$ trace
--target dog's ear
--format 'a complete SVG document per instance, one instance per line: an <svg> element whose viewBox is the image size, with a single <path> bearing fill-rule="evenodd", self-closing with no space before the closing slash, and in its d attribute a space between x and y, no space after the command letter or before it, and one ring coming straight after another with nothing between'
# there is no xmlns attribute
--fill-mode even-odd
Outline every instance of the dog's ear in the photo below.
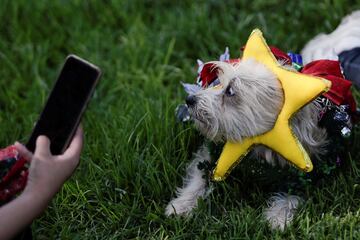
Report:
<svg viewBox="0 0 360 240"><path fill-rule="evenodd" d="M183 84L184 89L186 92L187 93L190 95L192 95L196 93L202 89L199 85L195 84L190 84L181 82L182 86Z"/></svg>
<svg viewBox="0 0 360 240"><path fill-rule="evenodd" d="M226 46L225 51L221 56L220 54L219 61L226 62L224 61L229 61L230 59L230 55L228 46L227 48Z"/></svg>

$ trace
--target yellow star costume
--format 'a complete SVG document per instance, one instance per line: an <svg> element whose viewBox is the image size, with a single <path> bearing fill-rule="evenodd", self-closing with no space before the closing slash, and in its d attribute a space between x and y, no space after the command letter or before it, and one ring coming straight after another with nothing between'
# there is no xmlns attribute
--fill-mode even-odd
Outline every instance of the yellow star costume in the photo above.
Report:
<svg viewBox="0 0 360 240"><path fill-rule="evenodd" d="M247 138L238 143L232 142L227 142L224 147L219 159L213 172L213 180L218 181L224 180L231 171L251 149L255 145L262 144L278 153L298 168L306 172L310 172L313 166L309 156L291 129L289 121L294 114L305 105L313 100L322 93L329 90L331 82L321 78L303 74L286 69L279 64L266 43L260 30L255 29L251 34L245 47L242 59L253 59L263 64L275 74L280 82L284 93L284 102L273 128L269 131L261 135Z"/></svg>

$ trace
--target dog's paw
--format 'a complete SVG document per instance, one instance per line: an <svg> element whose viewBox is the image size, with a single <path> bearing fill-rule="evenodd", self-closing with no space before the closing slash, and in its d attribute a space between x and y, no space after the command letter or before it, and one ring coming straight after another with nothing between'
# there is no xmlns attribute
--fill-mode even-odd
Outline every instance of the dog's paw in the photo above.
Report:
<svg viewBox="0 0 360 240"><path fill-rule="evenodd" d="M187 200L178 198L171 200L170 202L167 206L165 210L166 217L167 216L176 215L180 215L185 216L189 215L191 212L196 206L196 204L192 201Z"/></svg>
<svg viewBox="0 0 360 240"><path fill-rule="evenodd" d="M265 219L269 221L270 227L274 230L279 230L284 231L285 227L290 225L293 220L296 211L303 200L299 197L294 195L278 194L270 198L268 202L268 208L264 210Z"/></svg>

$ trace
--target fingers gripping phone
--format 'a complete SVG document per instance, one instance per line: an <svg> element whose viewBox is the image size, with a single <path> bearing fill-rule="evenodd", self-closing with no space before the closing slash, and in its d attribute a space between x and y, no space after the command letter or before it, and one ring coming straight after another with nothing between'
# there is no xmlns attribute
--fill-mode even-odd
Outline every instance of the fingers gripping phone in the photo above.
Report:
<svg viewBox="0 0 360 240"><path fill-rule="evenodd" d="M37 137L41 135L47 136L50 140L50 150L53 155L57 155L61 154L65 151L72 139L80 122L82 116L90 99L101 74L100 68L74 55L69 55L66 59L65 63L55 84L47 100L47 102L33 130L29 140L26 145L29 150L33 152L35 151Z"/></svg>

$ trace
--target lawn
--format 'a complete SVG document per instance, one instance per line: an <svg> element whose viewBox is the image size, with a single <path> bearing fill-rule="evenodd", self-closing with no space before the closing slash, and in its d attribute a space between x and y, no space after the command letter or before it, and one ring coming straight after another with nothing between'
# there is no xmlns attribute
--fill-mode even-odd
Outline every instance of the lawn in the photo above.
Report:
<svg viewBox="0 0 360 240"><path fill-rule="evenodd" d="M58 74L64 59L68 54L73 53L85 58L101 67L103 75L83 120L86 142L79 167L74 175L63 187L42 217L33 223L33 234L39 239L265 239L360 239L360 165L359 140L350 155L350 166L322 187L308 186L309 197L292 225L283 232L271 231L262 216L262 210L270 193L251 183L244 182L235 175L224 182L215 184L215 189L208 198L199 202L199 207L191 217L165 217L164 208L173 195L177 186L181 185L186 166L199 143L198 133L189 125L183 125L176 122L174 112L185 96L179 81L194 82L196 74L196 59L215 60L228 45L233 57L237 57L251 30L256 27L262 29L269 43L288 51L299 52L304 44L318 33L333 31L343 16L360 7L360 1L331 0L321 1L286 1L264 0L242 1L143 1L54 1L0 0L0 146L5 147L17 140L26 141ZM359 139L360 134L359 128L356 134Z"/></svg>

